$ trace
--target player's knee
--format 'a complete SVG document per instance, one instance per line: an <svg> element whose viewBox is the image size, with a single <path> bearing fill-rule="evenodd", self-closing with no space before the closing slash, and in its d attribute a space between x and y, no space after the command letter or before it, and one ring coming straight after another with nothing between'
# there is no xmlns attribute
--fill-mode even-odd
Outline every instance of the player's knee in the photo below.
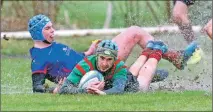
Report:
<svg viewBox="0 0 213 112"><path fill-rule="evenodd" d="M142 28L138 26L132 26L127 29L130 30L132 32L138 31Z"/></svg>
<svg viewBox="0 0 213 112"><path fill-rule="evenodd" d="M138 26L132 26L129 28L129 32L130 32L135 35L133 37L138 40L138 38L139 40L141 36L147 34L147 32L140 27Z"/></svg>

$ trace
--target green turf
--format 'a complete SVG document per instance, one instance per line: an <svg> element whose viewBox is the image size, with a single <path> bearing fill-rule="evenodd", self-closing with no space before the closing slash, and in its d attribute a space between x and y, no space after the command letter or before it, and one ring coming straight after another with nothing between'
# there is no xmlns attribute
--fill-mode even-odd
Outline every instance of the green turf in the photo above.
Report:
<svg viewBox="0 0 213 112"><path fill-rule="evenodd" d="M28 92L32 90L31 88L32 83L31 78L30 61L31 63L30 59L16 58L2 58L1 61L1 93L5 93L22 92Z"/></svg>
<svg viewBox="0 0 213 112"><path fill-rule="evenodd" d="M41 94L20 94L6 95L2 95L2 103L1 107L2 111L56 111L54 110L63 111L103 111L101 110L110 111L148 111L186 111L212 111L212 94L208 95L207 93L198 91L173 92L160 92L146 93L136 93L132 94L114 95L103 96L85 95L63 95Z"/></svg>

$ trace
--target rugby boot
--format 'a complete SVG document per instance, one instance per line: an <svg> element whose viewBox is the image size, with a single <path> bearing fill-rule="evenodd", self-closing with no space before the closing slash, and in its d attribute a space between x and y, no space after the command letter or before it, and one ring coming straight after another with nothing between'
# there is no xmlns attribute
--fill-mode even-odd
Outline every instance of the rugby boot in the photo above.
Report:
<svg viewBox="0 0 213 112"><path fill-rule="evenodd" d="M157 69L155 72L155 73L152 79L151 83L156 82L162 81L168 77L169 73L167 70L163 69Z"/></svg>
<svg viewBox="0 0 213 112"><path fill-rule="evenodd" d="M161 56L163 56L163 59L165 59L172 63L173 63L173 64L177 69L182 70L183 70L186 65L187 65L187 62L189 59L193 54L198 47L197 43L195 42L193 42L187 46L185 50L175 51L169 51L165 53Z"/></svg>

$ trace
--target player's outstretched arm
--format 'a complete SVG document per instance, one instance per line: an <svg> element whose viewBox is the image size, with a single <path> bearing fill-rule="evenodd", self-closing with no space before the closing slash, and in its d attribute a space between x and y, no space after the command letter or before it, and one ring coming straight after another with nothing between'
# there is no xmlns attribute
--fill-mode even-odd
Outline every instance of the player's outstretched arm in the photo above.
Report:
<svg viewBox="0 0 213 112"><path fill-rule="evenodd" d="M82 93L86 93L86 89L80 89L70 81L67 79L66 79L63 84L58 93L61 94L75 94Z"/></svg>
<svg viewBox="0 0 213 112"><path fill-rule="evenodd" d="M38 92L42 93L46 92L45 88L43 84L45 83L45 74L42 74L38 73L36 74L32 74L32 78L33 88L33 92Z"/></svg>

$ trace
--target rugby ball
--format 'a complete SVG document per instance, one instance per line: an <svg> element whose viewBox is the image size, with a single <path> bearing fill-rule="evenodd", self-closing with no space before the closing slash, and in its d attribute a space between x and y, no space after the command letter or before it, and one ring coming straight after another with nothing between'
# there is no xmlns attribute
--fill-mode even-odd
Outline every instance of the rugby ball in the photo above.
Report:
<svg viewBox="0 0 213 112"><path fill-rule="evenodd" d="M95 70L93 70L88 72L81 78L81 79L79 83L78 88L83 89L85 89L88 85L90 83L96 81L104 81L104 79L103 75L99 72Z"/></svg>

